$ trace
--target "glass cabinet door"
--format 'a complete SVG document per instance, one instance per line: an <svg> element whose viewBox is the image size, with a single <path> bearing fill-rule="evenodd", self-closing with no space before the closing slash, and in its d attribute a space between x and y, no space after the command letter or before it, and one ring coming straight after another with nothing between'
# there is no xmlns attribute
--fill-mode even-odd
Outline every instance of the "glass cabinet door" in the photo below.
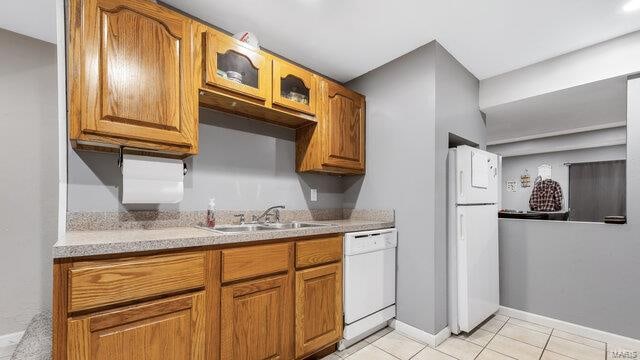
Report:
<svg viewBox="0 0 640 360"><path fill-rule="evenodd" d="M316 97L317 87L315 75L303 69L278 59L273 59L273 102L274 104L311 115L316 115Z"/></svg>
<svg viewBox="0 0 640 360"><path fill-rule="evenodd" d="M205 36L206 72L205 80L207 84L264 101L268 98L270 71L269 60L259 50L247 44L225 35L208 31Z"/></svg>

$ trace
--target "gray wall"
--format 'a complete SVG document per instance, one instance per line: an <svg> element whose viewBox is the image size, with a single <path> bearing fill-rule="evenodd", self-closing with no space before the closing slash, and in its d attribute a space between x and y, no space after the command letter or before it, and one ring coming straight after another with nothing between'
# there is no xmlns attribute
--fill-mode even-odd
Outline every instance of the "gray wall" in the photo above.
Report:
<svg viewBox="0 0 640 360"><path fill-rule="evenodd" d="M0 335L24 330L33 315L45 308L50 308L52 294L51 287L51 248L57 237L58 190L57 183L57 119L56 46L45 42L0 29L0 122L3 126L0 136L0 183L2 187L0 206L0 240L2 244L0 255Z"/></svg>
<svg viewBox="0 0 640 360"><path fill-rule="evenodd" d="M520 156L502 158L502 208L529 211L529 200L533 185L533 181L537 175L537 166L544 164L548 164L552 166L552 178L561 185L564 199L563 208L568 208L568 189L569 167L562 164L566 163L571 163L614 160L626 159L626 145L615 146L586 149ZM523 188L520 185L520 177L524 172L526 168L532 180L530 188ZM508 192L506 189L506 181L517 181L516 192Z"/></svg>
<svg viewBox="0 0 640 360"><path fill-rule="evenodd" d="M635 338L640 338L640 312L637 307L640 302L640 237L640 221L638 217L640 212L640 139L640 79L633 79L628 82L627 202L628 225L610 225L598 223L575 223L517 220L500 220L500 269L501 301L502 305Z"/></svg>
<svg viewBox="0 0 640 360"><path fill-rule="evenodd" d="M283 204L291 209L322 208L341 208L343 199L342 177L310 174L298 175L295 171L295 134L293 130L215 111L201 108L199 132L200 154L186 160L189 171L185 179L184 199L181 203L157 206L149 205L127 205L126 209L165 209L202 210L207 208L209 198L215 196L217 209L261 209L276 204ZM122 176L116 165L117 155L73 150L69 147L68 168L68 211L117 211L125 208L120 201L120 192ZM318 188L318 202L309 202L309 188Z"/></svg>
<svg viewBox="0 0 640 360"><path fill-rule="evenodd" d="M486 143L486 126L479 109L479 80L465 68L449 53L441 45L437 43L436 69L435 73L436 83L436 105L435 109L436 129L435 176L436 181L435 192L435 263L435 317L434 334L443 329L447 326L447 190L447 162L449 143L449 132L479 145L484 150Z"/></svg>
<svg viewBox="0 0 640 360"><path fill-rule="evenodd" d="M435 286L434 244L435 168L435 66L436 42L431 42L350 82L348 86L367 96L366 130L367 140L367 172L365 176L346 179L345 207L364 208L394 208L396 212L396 225L399 230L397 285L397 318L401 321L430 333L434 330Z"/></svg>
<svg viewBox="0 0 640 360"><path fill-rule="evenodd" d="M345 206L359 208L394 208L396 212L396 224L399 230L397 299L399 320L434 335L447 326L446 291L446 160L448 148L448 133L452 132L485 146L485 127L478 109L479 81L461 65L437 42L432 42L350 82L349 86L367 96L367 152L367 173L364 177L346 179Z"/></svg>

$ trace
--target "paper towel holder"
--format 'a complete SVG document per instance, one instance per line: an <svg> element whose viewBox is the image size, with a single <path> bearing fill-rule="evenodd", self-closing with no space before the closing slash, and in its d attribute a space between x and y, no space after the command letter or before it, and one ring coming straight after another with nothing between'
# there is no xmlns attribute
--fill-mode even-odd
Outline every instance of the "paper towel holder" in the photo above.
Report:
<svg viewBox="0 0 640 360"><path fill-rule="evenodd" d="M117 165L121 170L122 168L123 160L124 148L123 146L119 147L119 152L117 161ZM183 162L183 176L186 176L188 172L188 169L186 163Z"/></svg>

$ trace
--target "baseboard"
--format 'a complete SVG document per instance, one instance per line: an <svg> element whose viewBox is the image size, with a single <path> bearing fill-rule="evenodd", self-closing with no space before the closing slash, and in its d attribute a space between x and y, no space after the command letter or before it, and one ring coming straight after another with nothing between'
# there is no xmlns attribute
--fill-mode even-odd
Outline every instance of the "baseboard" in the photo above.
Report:
<svg viewBox="0 0 640 360"><path fill-rule="evenodd" d="M618 347L633 349L640 349L640 340L584 326L524 311L507 307L499 306L498 314L532 322L584 337L602 341L613 344Z"/></svg>
<svg viewBox="0 0 640 360"><path fill-rule="evenodd" d="M397 331L402 334L419 342L423 343L432 347L436 347L446 340L451 334L450 329L446 327L435 335L426 332L422 330L402 322L396 319L392 319L389 325Z"/></svg>
<svg viewBox="0 0 640 360"><path fill-rule="evenodd" d="M0 335L0 357L7 356L11 356L13 353L13 351L24 334L24 330L20 332L18 332L4 335Z"/></svg>

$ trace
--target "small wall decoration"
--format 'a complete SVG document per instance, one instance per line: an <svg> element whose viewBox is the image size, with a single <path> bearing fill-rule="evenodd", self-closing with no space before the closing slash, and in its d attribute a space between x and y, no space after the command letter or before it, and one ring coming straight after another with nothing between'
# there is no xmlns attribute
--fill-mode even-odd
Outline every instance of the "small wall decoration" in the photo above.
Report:
<svg viewBox="0 0 640 360"><path fill-rule="evenodd" d="M506 181L506 190L509 192L516 192L517 181L509 180L511 181Z"/></svg>
<svg viewBox="0 0 640 360"><path fill-rule="evenodd" d="M527 188L531 186L531 178L529 174L527 169L524 169L524 173L523 173L520 178L522 188Z"/></svg>

